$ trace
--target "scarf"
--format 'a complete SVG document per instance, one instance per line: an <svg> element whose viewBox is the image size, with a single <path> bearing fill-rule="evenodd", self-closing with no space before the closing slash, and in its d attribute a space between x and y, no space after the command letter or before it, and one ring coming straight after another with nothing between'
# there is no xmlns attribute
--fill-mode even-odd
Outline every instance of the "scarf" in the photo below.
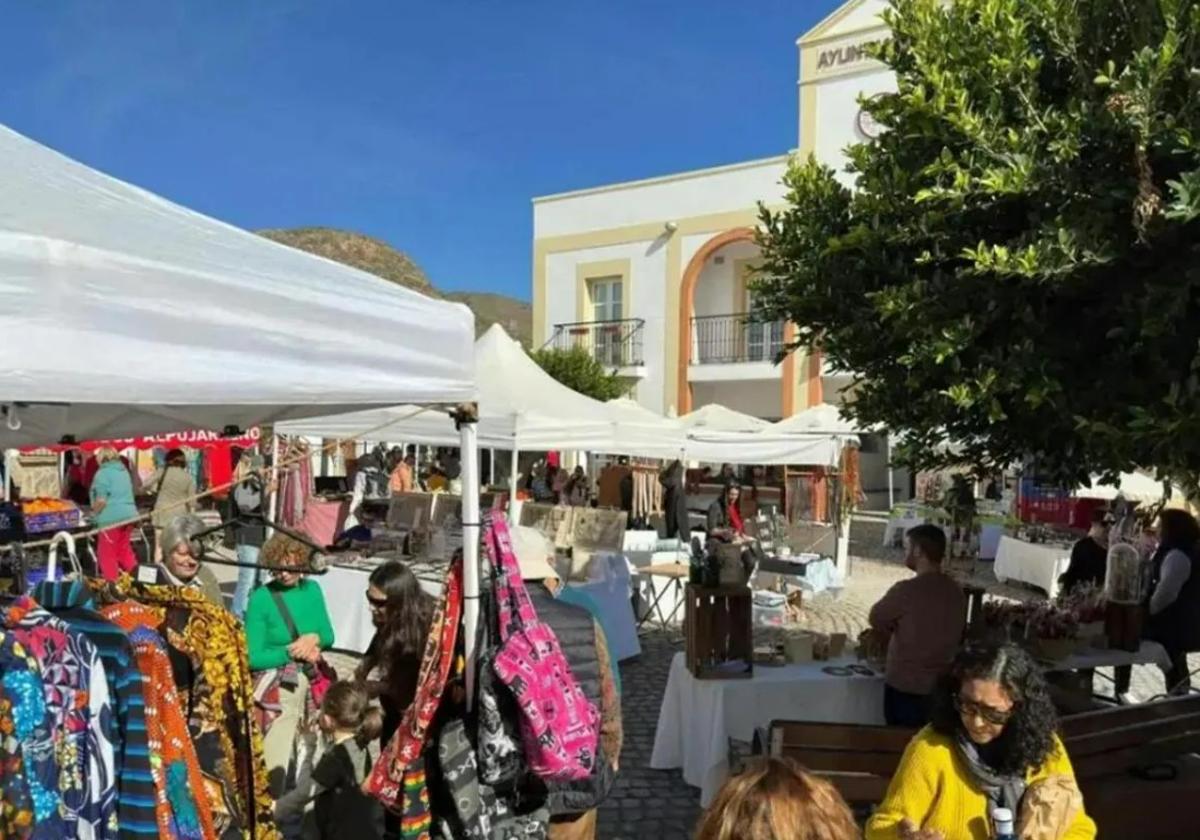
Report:
<svg viewBox="0 0 1200 840"><path fill-rule="evenodd" d="M957 734L955 742L958 754L963 761L970 777L982 790L993 807L1007 807L1015 817L1019 812L1019 807L1027 786L1024 776L1012 776L999 774L983 761L976 745L961 731Z"/></svg>
<svg viewBox="0 0 1200 840"><path fill-rule="evenodd" d="M736 533L740 535L744 534L744 523L737 504L735 503L729 503L727 506L727 515L731 526Z"/></svg>
<svg viewBox="0 0 1200 840"><path fill-rule="evenodd" d="M403 820L408 821L412 803L419 812L422 800L427 801L424 779L423 752L429 728L437 711L452 666L463 605L461 555L452 561L447 577L444 596L435 612L420 667L416 695L404 714L400 725L375 762L364 789L388 809L406 814ZM421 832L417 831L410 836L419 837ZM418 828L422 821L414 819Z"/></svg>

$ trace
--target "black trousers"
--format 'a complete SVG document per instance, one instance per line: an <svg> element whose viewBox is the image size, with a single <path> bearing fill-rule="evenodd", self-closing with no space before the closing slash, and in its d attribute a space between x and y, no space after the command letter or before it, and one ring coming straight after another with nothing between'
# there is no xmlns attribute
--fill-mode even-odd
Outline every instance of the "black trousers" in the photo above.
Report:
<svg viewBox="0 0 1200 840"><path fill-rule="evenodd" d="M884 699L884 710L885 720L888 725L917 729L923 727L930 721L930 696L904 692L885 684Z"/></svg>

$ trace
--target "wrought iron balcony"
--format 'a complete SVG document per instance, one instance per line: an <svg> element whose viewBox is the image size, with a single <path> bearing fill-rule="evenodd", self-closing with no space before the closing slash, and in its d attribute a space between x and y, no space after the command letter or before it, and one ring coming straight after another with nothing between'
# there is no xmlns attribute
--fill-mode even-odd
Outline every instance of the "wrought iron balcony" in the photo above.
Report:
<svg viewBox="0 0 1200 840"><path fill-rule="evenodd" d="M758 319L752 312L722 315L692 317L692 364L724 364L754 362L774 362L784 345L784 321L765 321Z"/></svg>
<svg viewBox="0 0 1200 840"><path fill-rule="evenodd" d="M567 350L574 348L583 348L602 364L613 368L640 366L644 364L643 349L644 319L626 319L620 320L583 322L556 324L552 335L546 346Z"/></svg>

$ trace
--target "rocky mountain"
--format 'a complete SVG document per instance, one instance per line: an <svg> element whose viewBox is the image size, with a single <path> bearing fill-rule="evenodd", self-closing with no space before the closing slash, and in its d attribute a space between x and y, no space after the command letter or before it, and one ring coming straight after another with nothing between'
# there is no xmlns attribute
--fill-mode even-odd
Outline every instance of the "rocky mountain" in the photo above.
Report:
<svg viewBox="0 0 1200 840"><path fill-rule="evenodd" d="M527 346L532 339L532 308L529 302L490 292L439 292L424 272L410 257L383 241L355 232L319 227L260 230L259 234L274 241L366 271L382 278L430 296L463 302L475 313L477 333L481 334L494 323L500 323L504 329Z"/></svg>

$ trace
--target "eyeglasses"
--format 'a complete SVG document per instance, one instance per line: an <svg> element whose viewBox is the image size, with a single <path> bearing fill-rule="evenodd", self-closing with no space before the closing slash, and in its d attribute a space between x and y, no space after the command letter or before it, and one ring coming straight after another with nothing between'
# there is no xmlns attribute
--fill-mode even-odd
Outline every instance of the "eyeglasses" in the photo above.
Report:
<svg viewBox="0 0 1200 840"><path fill-rule="evenodd" d="M366 598L372 608L381 609L385 608L388 600L386 597L380 598L374 598L367 592Z"/></svg>
<svg viewBox="0 0 1200 840"><path fill-rule="evenodd" d="M1014 708L1004 711L964 698L957 694L954 698L954 706L959 713L966 717L978 717L990 724L998 726L1002 726L1008 722L1014 713Z"/></svg>

